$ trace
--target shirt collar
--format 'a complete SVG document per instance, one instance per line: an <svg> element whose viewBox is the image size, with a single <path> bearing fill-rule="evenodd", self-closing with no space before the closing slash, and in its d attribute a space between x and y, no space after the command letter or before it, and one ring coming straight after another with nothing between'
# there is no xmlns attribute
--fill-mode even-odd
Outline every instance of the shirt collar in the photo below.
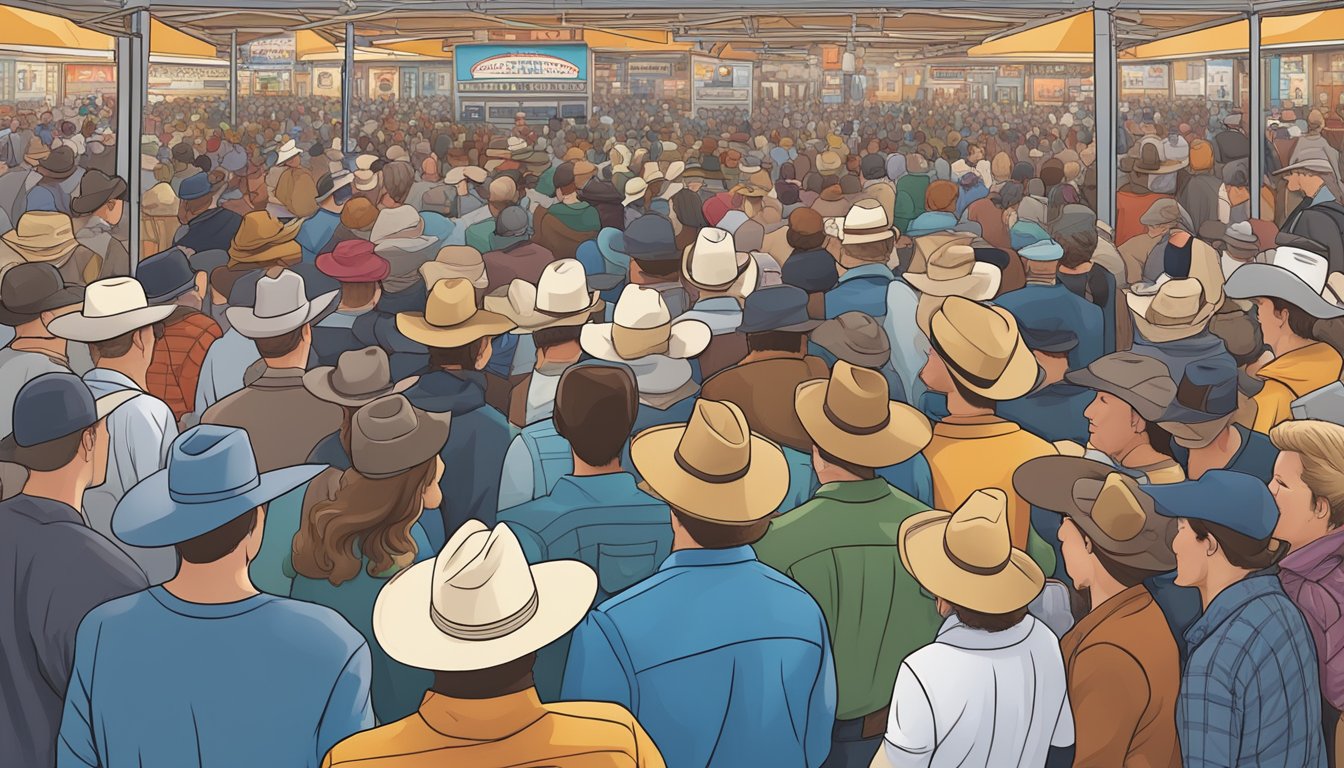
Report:
<svg viewBox="0 0 1344 768"><path fill-rule="evenodd" d="M1336 198L1332 191L1327 186L1322 186L1316 195L1312 199L1312 205L1319 205L1328 202L1334 201Z"/></svg>
<svg viewBox="0 0 1344 768"><path fill-rule="evenodd" d="M971 628L963 624L955 613L948 616L939 630L936 642L967 650L993 650L1007 648L1022 642L1030 633L1036 622L1032 616L1028 615L1014 627L998 632L990 632Z"/></svg>
<svg viewBox="0 0 1344 768"><path fill-rule="evenodd" d="M1188 645L1193 649L1216 631L1219 626L1248 603L1257 598L1277 592L1282 593L1277 567L1271 567L1254 573L1225 589L1217 595L1197 621L1186 631L1185 635Z"/></svg>
<svg viewBox="0 0 1344 768"><path fill-rule="evenodd" d="M659 569L661 571L679 567L696 567L726 565L755 561L757 557L753 549L748 545L724 549L694 549L674 551L664 562Z"/></svg>
<svg viewBox="0 0 1344 768"><path fill-rule="evenodd" d="M462 699L451 697L432 691L427 691L419 709L419 714L428 726L439 734L452 738L476 742L496 741L514 734L538 720L545 710L534 687L522 691L488 699Z"/></svg>
<svg viewBox="0 0 1344 768"><path fill-rule="evenodd" d="M251 382L248 386L267 389L303 388L303 381L304 369L298 368L272 368L267 366L258 378Z"/></svg>
<svg viewBox="0 0 1344 768"><path fill-rule="evenodd" d="M827 483L817 490L815 497L824 498L844 503L866 503L873 502L891 495L890 485L883 479L879 477L874 479Z"/></svg>
<svg viewBox="0 0 1344 768"><path fill-rule="evenodd" d="M895 279L894 273L884 264L871 263L848 269L844 274L840 275L839 280L842 283L848 280L874 276L881 277L891 280Z"/></svg>
<svg viewBox="0 0 1344 768"><path fill-rule="evenodd" d="M1291 551L1280 563L1281 568L1309 580L1317 580L1339 567L1344 558L1344 529L1338 529L1296 550ZM1246 442L1244 438L1243 448Z"/></svg>
<svg viewBox="0 0 1344 768"><path fill-rule="evenodd" d="M137 391L143 391L136 383L128 377L117 371L95 367L87 372L84 377L87 382L94 382L114 385L124 389L133 389Z"/></svg>

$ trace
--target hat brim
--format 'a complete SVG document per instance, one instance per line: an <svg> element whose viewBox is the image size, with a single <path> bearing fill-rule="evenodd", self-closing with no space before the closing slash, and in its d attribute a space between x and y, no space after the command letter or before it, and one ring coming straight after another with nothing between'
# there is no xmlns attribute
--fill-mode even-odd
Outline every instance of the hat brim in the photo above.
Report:
<svg viewBox="0 0 1344 768"><path fill-rule="evenodd" d="M1156 297L1157 293L1141 293L1130 290L1127 297L1131 318L1144 339L1157 343L1179 340L1193 336L1203 331L1217 311L1217 305L1206 303L1195 316L1188 321L1177 325L1161 325L1153 323L1144 316ZM1239 266L1237 273L1245 268Z"/></svg>
<svg viewBox="0 0 1344 768"><path fill-rule="evenodd" d="M1006 566L996 574L981 575L968 572L952 561L945 548L945 533L952 514L941 510L929 510L908 518L901 526L898 542L900 558L907 571L929 592L953 604L975 611L992 614L1010 613L1030 604L1044 588L1045 578L1039 566L1022 550L1012 549Z"/></svg>
<svg viewBox="0 0 1344 768"><path fill-rule="evenodd" d="M1002 271L992 264L976 261L969 275L947 280L937 280L930 278L926 272L905 274L904 279L923 294L940 297L959 296L976 301L988 301L996 296L1001 283Z"/></svg>
<svg viewBox="0 0 1344 768"><path fill-rule="evenodd" d="M59 290L31 307L25 312L13 311L0 303L0 323L12 326L17 326L39 318L43 312L53 311L69 307L76 307L82 303L84 292L82 287L66 284Z"/></svg>
<svg viewBox="0 0 1344 768"><path fill-rule="evenodd" d="M1020 336L1019 332L1019 340L1002 372L996 380L988 386L982 386L969 380L961 374L951 365L946 366L950 375L969 390L995 401L1011 400L1023 396L1035 388L1038 382L1040 369L1035 357ZM989 308L1017 324L1008 310L995 306Z"/></svg>
<svg viewBox="0 0 1344 768"><path fill-rule="evenodd" d="M139 308L109 316L97 317L88 317L79 313L71 313L54 319L48 326L48 331L54 336L81 343L93 343L109 340L165 320L177 307L173 305Z"/></svg>
<svg viewBox="0 0 1344 768"><path fill-rule="evenodd" d="M570 560L549 561L530 566L538 597L536 613L524 625L504 637L488 640L461 640L445 634L431 618L431 597L434 589L435 561L429 558L395 575L380 591L373 609L373 627L375 636L385 653L396 661L415 668L449 672L485 669L502 665L545 647L573 629L590 609L597 587L596 573L582 562Z"/></svg>
<svg viewBox="0 0 1344 768"><path fill-rule="evenodd" d="M368 452L353 449L352 466L362 475L371 479L383 479L397 476L438 456L449 438L452 420L452 412L426 412L420 414L417 426L411 434L398 437L394 442L379 442L357 435L351 438L357 448L364 439L372 443Z"/></svg>
<svg viewBox="0 0 1344 768"><path fill-rule="evenodd" d="M644 483L658 498L696 518L727 525L746 525L767 518L777 510L786 495L789 479L788 463L782 451L775 443L754 433L750 437L750 463L745 474L736 480L724 483L713 483L694 476L681 467L674 457L687 427L685 423L652 427L635 436L630 445L631 458Z"/></svg>
<svg viewBox="0 0 1344 768"><path fill-rule="evenodd" d="M74 433L73 431L40 444L26 447L19 445L12 433L0 440L0 461L17 464L32 471L43 472L53 472L63 467L69 460L69 456L60 457L48 455L42 449L56 440ZM97 421L101 421L122 405L143 393L136 390L120 390L95 399L95 416Z"/></svg>
<svg viewBox="0 0 1344 768"><path fill-rule="evenodd" d="M33 246L27 243L18 235L17 230L12 230L0 235L0 239L10 246L27 262L42 263L59 261L70 255L79 245L78 241L72 237L70 241L50 246Z"/></svg>
<svg viewBox="0 0 1344 768"><path fill-rule="evenodd" d="M245 337L253 339L263 339L286 334L296 330L310 323L327 310L336 299L340 292L332 291L317 297L292 311L273 317L257 317L254 307L241 306L228 308L224 314L232 327Z"/></svg>
<svg viewBox="0 0 1344 768"><path fill-rule="evenodd" d="M1344 317L1344 308L1329 302L1289 270L1270 264L1249 263L1237 268L1224 286L1224 293L1231 299L1249 299L1257 297L1277 298L1292 304L1318 319L1331 319Z"/></svg>
<svg viewBox="0 0 1344 768"><path fill-rule="evenodd" d="M277 158L274 164L279 165L302 154L302 150L296 147L290 150L280 150L277 154Z"/></svg>
<svg viewBox="0 0 1344 768"><path fill-rule="evenodd" d="M813 441L829 454L862 466L888 467L904 462L923 450L932 439L932 431L928 419L916 409L902 403L892 401L888 402L889 422L882 430L869 434L855 434L834 423L824 412L828 380L820 379L799 383L795 395L795 407L798 418Z"/></svg>
<svg viewBox="0 0 1344 768"><path fill-rule="evenodd" d="M179 503L170 498L169 469L163 469L147 477L128 491L118 504L112 520L112 531L123 543L140 547L157 547L174 545L204 534L228 523L254 508L269 502L307 482L327 468L325 464L305 464L262 473L255 488L233 497L201 504Z"/></svg>
<svg viewBox="0 0 1344 768"><path fill-rule="evenodd" d="M348 407L357 408L383 397L404 392L416 383L419 377L415 376L395 382L389 386L368 394L356 397L339 393L333 385L332 378L337 366L323 366L307 371L303 376L303 385L312 394L322 401Z"/></svg>
<svg viewBox="0 0 1344 768"><path fill-rule="evenodd" d="M535 306L526 308L520 312L514 311L506 294L492 295L483 298L484 309L506 317L516 325L515 335L528 335L536 331L553 328L582 326L589 322L593 314L605 308L605 303L594 290L591 295L592 302L585 308L571 313L557 316L540 312Z"/></svg>
<svg viewBox="0 0 1344 768"><path fill-rule="evenodd" d="M684 360L698 356L706 349L712 340L713 334L708 325L694 320L673 320L669 329L668 349L653 354L677 360ZM624 358L616 350L613 338L614 323L583 324L580 340L581 349L594 357L611 362L627 362L632 359L641 358Z"/></svg>
<svg viewBox="0 0 1344 768"><path fill-rule="evenodd" d="M113 177L113 183L107 188L86 196L77 196L71 199L70 206L72 213L79 216L85 216L91 214L110 200L118 198L127 192L127 183L118 177Z"/></svg>
<svg viewBox="0 0 1344 768"><path fill-rule="evenodd" d="M398 331L411 340L429 347L450 348L465 346L482 338L498 336L513 330L516 326L508 318L493 312L478 310L466 321L455 326L443 327L430 324L421 313L400 313L396 315L396 326Z"/></svg>
<svg viewBox="0 0 1344 768"><path fill-rule="evenodd" d="M1097 375L1087 367L1065 373L1065 380L1069 383L1099 392L1103 392L1117 397L1132 407L1145 421L1158 422L1167 410L1159 404L1140 397L1131 389L1105 379Z"/></svg>

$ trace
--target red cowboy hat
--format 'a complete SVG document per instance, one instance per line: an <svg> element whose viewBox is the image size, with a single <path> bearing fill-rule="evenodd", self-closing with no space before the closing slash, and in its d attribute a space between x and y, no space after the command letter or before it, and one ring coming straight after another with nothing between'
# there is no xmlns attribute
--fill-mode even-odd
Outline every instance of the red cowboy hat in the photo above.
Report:
<svg viewBox="0 0 1344 768"><path fill-rule="evenodd" d="M339 242L332 251L320 254L316 260L316 265L320 272L342 283L370 283L382 281L390 274L390 262L375 253L375 247L372 242L360 239L353 239Z"/></svg>

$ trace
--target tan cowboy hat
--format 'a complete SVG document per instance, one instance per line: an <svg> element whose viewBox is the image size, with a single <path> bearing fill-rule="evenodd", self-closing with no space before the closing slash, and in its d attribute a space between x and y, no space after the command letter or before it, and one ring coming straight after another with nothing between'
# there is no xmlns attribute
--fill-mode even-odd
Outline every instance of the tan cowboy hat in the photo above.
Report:
<svg viewBox="0 0 1344 768"><path fill-rule="evenodd" d="M597 587L596 574L585 564L572 560L559 560L529 565L517 538L507 525L497 525L492 531L475 519L463 524L433 560L424 560L397 574L379 592L373 611L373 630L378 642L390 657L411 667L442 671L471 671L496 667L540 650L572 630L590 609Z"/></svg>
<svg viewBox="0 0 1344 768"><path fill-rule="evenodd" d="M631 361L653 355L683 360L697 356L707 348L712 338L712 332L706 324L697 320L672 320L668 307L658 291L636 285L627 285L623 290L613 311L613 322L583 325L580 341L582 349L594 357L613 362Z"/></svg>
<svg viewBox="0 0 1344 768"><path fill-rule="evenodd" d="M857 202L850 208L843 220L841 239L843 245L868 243L881 241L896 237L899 233L889 220L885 210L879 202L865 199Z"/></svg>
<svg viewBox="0 0 1344 768"><path fill-rule="evenodd" d="M1036 386L1039 370L1035 358L1021 338L1016 319L1007 309L983 304L958 296L947 297L930 322L930 342L943 360L953 378L971 391L996 401L1011 400L1026 394Z"/></svg>
<svg viewBox="0 0 1344 768"><path fill-rule="evenodd" d="M371 346L362 349L343 352L339 357L336 365L317 367L305 373L303 377L304 388L321 400L339 405L358 408L381 397L405 391L417 381L419 377L413 377L394 383L391 379L390 361L387 352L380 347Z"/></svg>
<svg viewBox="0 0 1344 768"><path fill-rule="evenodd" d="M1144 338L1156 343L1178 340L1193 336L1204 330L1218 309L1218 305L1207 301L1205 288L1198 279L1191 277L1162 281L1153 292L1137 292L1128 289L1128 303L1134 323Z"/></svg>
<svg viewBox="0 0 1344 768"><path fill-rule="evenodd" d="M994 265L976 260L974 249L958 240L949 240L930 254L924 272L907 272L904 276L907 282L926 295L938 297L960 296L976 301L984 301L994 298L999 288L1003 272Z"/></svg>
<svg viewBox="0 0 1344 768"><path fill-rule="evenodd" d="M485 337L497 336L514 329L514 323L500 315L477 308L474 289L466 279L453 278L436 281L429 292L424 313L405 312L396 314L396 328L411 340L429 347L446 348L462 347Z"/></svg>
<svg viewBox="0 0 1344 768"><path fill-rule="evenodd" d="M426 286L432 286L440 280L456 278L467 279L475 289L484 289L489 283L486 267L480 252L471 246L446 246L440 249L435 259L420 265L419 270Z"/></svg>
<svg viewBox="0 0 1344 768"><path fill-rule="evenodd" d="M438 455L449 438L452 413L433 413L414 408L402 394L390 394L373 400L359 408L352 419L350 437L352 466L363 476L372 479L390 478L427 462Z"/></svg>
<svg viewBox="0 0 1344 768"><path fill-rule="evenodd" d="M547 265L535 285L524 280L514 279L507 288L484 298L485 309L502 315L517 325L516 334L527 334L547 328L580 326L588 322L593 314L606 306L595 291L589 291L586 274L581 263L574 259L560 259Z"/></svg>
<svg viewBox="0 0 1344 768"><path fill-rule="evenodd" d="M652 494L693 517L720 524L745 525L764 519L776 511L786 495L789 474L787 462L781 449L774 443L752 432L741 409L731 402L697 400L688 423L657 426L639 433L631 442L631 457L647 488Z"/></svg>
<svg viewBox="0 0 1344 768"><path fill-rule="evenodd" d="M913 238L914 244L914 250L910 265L906 272L924 273L927 269L927 265L933 254L952 245L962 245L971 246L974 240L974 234L967 232L938 232Z"/></svg>
<svg viewBox="0 0 1344 768"><path fill-rule="evenodd" d="M228 250L231 264L241 263L254 264L278 261L298 261L301 257L301 247L295 240L305 219L296 219L283 224L268 210L250 212L244 216L237 232L234 236Z"/></svg>
<svg viewBox="0 0 1344 768"><path fill-rule="evenodd" d="M141 283L131 277L111 277L89 284L85 290L84 301L79 311L70 313L54 319L48 326L48 331L56 337L83 343L94 343L108 340L163 321L176 309L176 305L150 306Z"/></svg>
<svg viewBox="0 0 1344 768"><path fill-rule="evenodd" d="M58 262L69 256L78 246L73 230L70 215L55 211L28 211L21 216L15 228L3 234L0 238L27 262Z"/></svg>
<svg viewBox="0 0 1344 768"><path fill-rule="evenodd" d="M733 234L723 229L706 227L699 230L695 242L684 250L682 258L682 271L685 278L691 285L702 290L728 292L744 298L752 292L756 286L759 268L755 259L749 253L737 252Z"/></svg>
<svg viewBox="0 0 1344 768"><path fill-rule="evenodd" d="M796 388L795 407L799 419L814 443L829 454L860 466L885 467L901 463L923 450L931 440L932 434L928 419L919 411L905 404L890 400L887 380L878 370L854 366L842 360L836 363L829 378L803 382Z"/></svg>
<svg viewBox="0 0 1344 768"><path fill-rule="evenodd" d="M987 614L1009 614L1030 604L1044 588L1045 578L1039 566L1023 551L1012 547L1008 522L1007 497L1002 489L988 488L974 491L955 512L931 510L911 516L901 524L898 536L899 554L904 567L929 592L960 607Z"/></svg>

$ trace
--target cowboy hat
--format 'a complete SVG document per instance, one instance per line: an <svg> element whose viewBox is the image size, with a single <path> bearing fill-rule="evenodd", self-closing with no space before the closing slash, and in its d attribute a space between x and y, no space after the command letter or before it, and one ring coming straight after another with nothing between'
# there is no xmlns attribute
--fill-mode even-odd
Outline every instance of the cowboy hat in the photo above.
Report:
<svg viewBox="0 0 1344 768"><path fill-rule="evenodd" d="M256 281L254 306L232 306L225 311L226 319L239 334L252 339L265 339L284 335L311 323L330 307L339 294L339 290L323 294L310 301L306 296L304 279L299 273L284 269L275 277L263 276Z"/></svg>
<svg viewBox="0 0 1344 768"><path fill-rule="evenodd" d="M15 228L4 233L0 238L22 257L26 262L59 262L71 254L80 245L75 237L69 215L56 211L28 211L21 216Z"/></svg>
<svg viewBox="0 0 1344 768"><path fill-rule="evenodd" d="M695 242L684 250L682 261L682 268L686 281L696 288L707 291L732 292L744 297L756 287L758 268L756 261L750 254L736 251L733 236L722 228L706 227L699 230Z"/></svg>
<svg viewBox="0 0 1344 768"><path fill-rule="evenodd" d="M1294 162L1278 170L1272 172L1272 175L1281 176L1297 171L1307 171L1315 174L1333 177L1335 173L1334 166L1330 159L1322 149L1312 148L1307 148L1297 155Z"/></svg>
<svg viewBox="0 0 1344 768"><path fill-rule="evenodd" d="M629 179L624 186L624 190L623 205L627 206L643 198L647 189L647 182L642 178L636 176Z"/></svg>
<svg viewBox="0 0 1344 768"><path fill-rule="evenodd" d="M951 296L960 296L976 301L985 301L993 298L998 292L1003 271L992 264L976 260L974 249L958 240L946 239L929 254L923 272L906 272L904 276L907 282L925 295L946 297Z"/></svg>
<svg viewBox="0 0 1344 768"><path fill-rule="evenodd" d="M1177 391L1177 385L1170 377L1170 372L1165 364L1154 357L1127 351L1108 354L1095 360L1085 368L1068 372L1064 378L1069 383L1115 396L1129 404L1145 421L1158 422L1169 409Z"/></svg>
<svg viewBox="0 0 1344 768"><path fill-rule="evenodd" d="M822 324L821 320L810 317L808 313L808 295L802 289L792 285L779 284L766 287L751 293L743 302L742 321L737 329L739 333L747 334L779 331L787 333L808 333Z"/></svg>
<svg viewBox="0 0 1344 768"><path fill-rule="evenodd" d="M402 394L386 394L360 407L351 420L351 461L353 468L366 478L383 479L397 476L438 456L449 437L452 413L429 412L414 408Z"/></svg>
<svg viewBox="0 0 1344 768"><path fill-rule="evenodd" d="M429 291L424 313L404 312L396 314L396 329L411 340L429 347L442 348L462 347L483 338L497 336L515 329L515 324L504 316L477 308L474 288L465 278L452 278L435 281Z"/></svg>
<svg viewBox="0 0 1344 768"><path fill-rule="evenodd" d="M48 326L48 331L56 337L78 342L91 343L105 341L163 321L177 308L173 305L150 306L140 283L133 278L113 277L100 280L87 286L80 312L67 314L53 320Z"/></svg>
<svg viewBox="0 0 1344 768"><path fill-rule="evenodd" d="M417 376L393 383L388 353L380 347L371 346L363 349L346 351L340 355L335 366L318 367L306 372L303 377L303 385L308 391L321 400L343 406L357 408L384 396L403 392L417 381Z"/></svg>
<svg viewBox="0 0 1344 768"><path fill-rule="evenodd" d="M774 513L784 499L788 483L788 465L782 450L774 443L752 432L741 409L735 403L697 400L688 423L652 427L635 436L630 445L631 458L650 493L690 516L711 522L730 525L746 525L765 518Z"/></svg>
<svg viewBox="0 0 1344 768"><path fill-rule="evenodd" d="M861 466L891 466L905 461L923 450L933 438L929 421L923 414L907 405L890 400L887 380L878 370L854 366L842 360L836 363L829 378L803 382L795 390L795 408L799 419L814 443L830 455Z"/></svg>
<svg viewBox="0 0 1344 768"><path fill-rule="evenodd" d="M1089 459L1058 455L1040 457L1027 461L1013 473L1014 490L1033 506L1063 515L1074 522L1095 547L1120 564L1152 572L1169 572L1177 567L1170 543L1176 528L1170 519L1156 515L1150 498L1141 492L1136 480L1118 472L1110 465Z"/></svg>
<svg viewBox="0 0 1344 768"><path fill-rule="evenodd" d="M955 512L931 510L914 515L901 524L898 536L900 558L907 571L929 592L951 603L973 611L990 614L1009 614L1030 604L1044 588L1045 578L1040 568L1024 551L1012 548L1008 521L1007 496L1002 489L989 488L974 491Z"/></svg>
<svg viewBox="0 0 1344 768"><path fill-rule="evenodd" d="M844 216L841 238L842 245L846 245L876 242L895 237L900 234L889 220L886 211L878 201L865 199L856 202Z"/></svg>
<svg viewBox="0 0 1344 768"><path fill-rule="evenodd" d="M971 391L996 401L1011 400L1026 394L1036 386L1039 370L1035 358L1021 338L1016 319L1007 309L983 304L958 296L950 296L933 315L930 324L930 343L945 363L951 376L959 383Z"/></svg>
<svg viewBox="0 0 1344 768"><path fill-rule="evenodd" d="M613 311L613 322L583 325L580 339L582 350L595 357L612 362L630 361L654 355L683 360L697 356L707 348L713 336L707 325L697 320L673 320L661 294L656 290L628 284L623 290Z"/></svg>
<svg viewBox="0 0 1344 768"><path fill-rule="evenodd" d="M303 152L297 146L293 139L287 139L277 150L275 165L280 165L295 157L299 156Z"/></svg>
<svg viewBox="0 0 1344 768"><path fill-rule="evenodd" d="M1163 281L1152 291L1127 289L1128 303L1135 325L1145 339L1158 343L1188 338L1202 332L1218 309L1218 304L1207 301L1205 286L1197 279L1189 277Z"/></svg>
<svg viewBox="0 0 1344 768"><path fill-rule="evenodd" d="M74 149L68 146L59 146L52 150L46 157L42 158L35 170L42 176L57 181L69 178L75 171L77 167Z"/></svg>
<svg viewBox="0 0 1344 768"><path fill-rule="evenodd" d="M130 489L118 504L112 519L112 530L118 539L133 546L158 547L178 544L214 530L305 483L328 467L321 464L303 464L259 474L253 449L245 429L204 423L190 429L173 441L165 468L149 476Z"/></svg>
<svg viewBox="0 0 1344 768"><path fill-rule="evenodd" d="M147 301L153 305L173 303L178 297L195 288L196 272L185 250L176 246L142 260L137 267L135 277L141 284L146 294Z"/></svg>
<svg viewBox="0 0 1344 768"><path fill-rule="evenodd" d="M1282 246L1276 248L1271 264L1252 263L1239 266L1225 285L1226 294L1232 299L1247 299L1257 297L1277 298L1294 305L1316 318L1325 319L1344 317L1344 308L1323 297L1329 272L1328 262L1323 256L1298 248Z"/></svg>
<svg viewBox="0 0 1344 768"><path fill-rule="evenodd" d="M479 184L484 183L488 177L488 173L485 169L478 166L460 166L451 168L447 171L444 177L444 183L456 186L464 181L468 181Z"/></svg>
<svg viewBox="0 0 1344 768"><path fill-rule="evenodd" d="M388 277L391 271L391 266L388 260L376 254L374 244L369 241L357 239L339 241L332 250L319 254L314 264L321 273L341 283L377 283Z"/></svg>
<svg viewBox="0 0 1344 768"><path fill-rule="evenodd" d="M589 610L597 589L597 577L590 567L576 560L558 560L529 565L514 532L505 524L491 530L478 520L469 520L461 526L434 559L422 561L396 574L379 592L373 611L373 633L390 658L412 667L451 672L494 668L542 649L572 630Z"/></svg>
<svg viewBox="0 0 1344 768"><path fill-rule="evenodd" d="M431 287L441 280L459 278L468 280L474 289L485 289L489 283L486 267L481 253L472 246L446 246L440 249L434 260L426 262L419 267L419 271L426 286Z"/></svg>
<svg viewBox="0 0 1344 768"><path fill-rule="evenodd" d="M879 368L889 362L891 355L891 346L887 335L881 324L870 315L856 311L849 311L824 322L811 333L811 341L836 358L860 367Z"/></svg>
<svg viewBox="0 0 1344 768"><path fill-rule="evenodd" d="M1139 155L1126 155L1119 160L1119 169L1125 173L1134 173L1152 175L1159 175L1172 173L1188 165L1188 157L1163 161L1158 143L1154 141L1144 141L1139 146Z"/></svg>
<svg viewBox="0 0 1344 768"><path fill-rule="evenodd" d="M91 214L110 200L123 199L128 189L126 182L117 176L110 176L98 169L90 169L81 177L78 195L71 199L70 206L71 212L79 217Z"/></svg>
<svg viewBox="0 0 1344 768"><path fill-rule="evenodd" d="M296 219L282 224L269 210L247 212L232 240L229 249L231 263L256 264L278 261L292 262L301 259L301 247L295 240L305 219Z"/></svg>
<svg viewBox="0 0 1344 768"><path fill-rule="evenodd" d="M548 328L580 326L588 322L593 314L603 309L605 304L595 290L590 293L586 274L581 263L574 259L561 259L547 264L536 284L520 279L514 279L507 288L484 298L485 309L503 315L518 326L514 333L521 335Z"/></svg>

